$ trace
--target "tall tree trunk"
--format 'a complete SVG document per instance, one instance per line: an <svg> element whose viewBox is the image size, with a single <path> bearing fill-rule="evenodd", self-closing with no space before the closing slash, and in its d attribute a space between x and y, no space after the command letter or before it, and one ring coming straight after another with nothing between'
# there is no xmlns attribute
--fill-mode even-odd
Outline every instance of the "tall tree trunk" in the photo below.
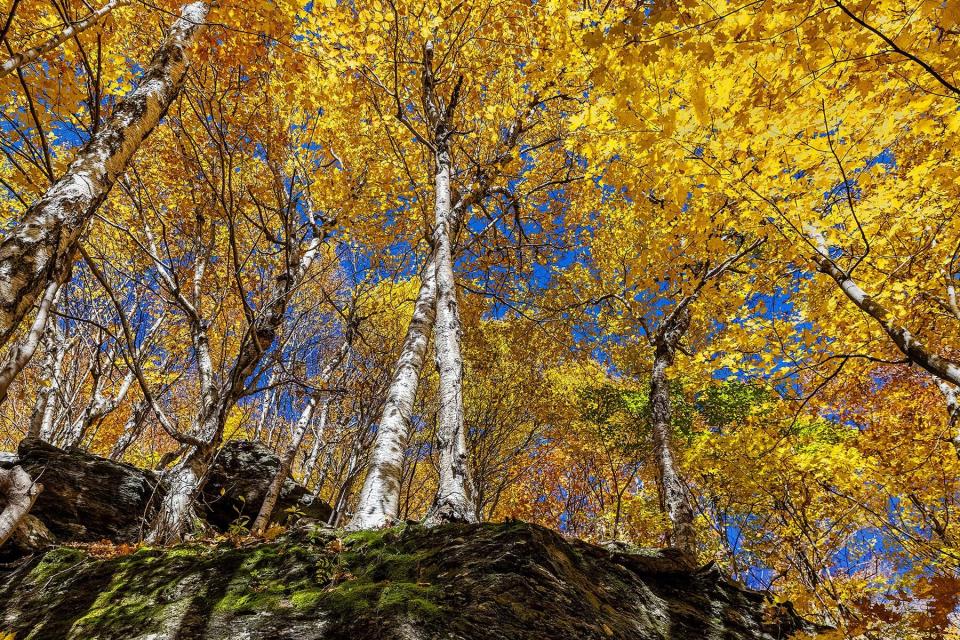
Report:
<svg viewBox="0 0 960 640"><path fill-rule="evenodd" d="M0 346L4 345L50 282L70 272L80 236L120 175L124 172L135 153L162 117L182 87L189 61L189 49L203 28L208 10L207 2L199 1L185 6L141 76L138 85L119 102L105 125L79 153L62 177L49 188L45 195L27 210L20 222L0 243Z"/></svg>
<svg viewBox="0 0 960 640"><path fill-rule="evenodd" d="M0 494L6 499L6 506L0 514L0 547L4 544L28 513L42 488L40 484L35 484L27 472L18 465L10 469L0 469Z"/></svg>
<svg viewBox="0 0 960 640"><path fill-rule="evenodd" d="M435 357L439 375L438 443L440 451L439 482L437 494L426 521L433 524L451 521L464 522L476 522L476 512L473 501L465 432L462 389L463 368L460 347L462 333L459 314L453 265L452 232L454 225L451 197L451 161L449 149L441 144L436 155L435 218L434 244L436 251L437 307L434 334Z"/></svg>
<svg viewBox="0 0 960 640"><path fill-rule="evenodd" d="M693 525L694 515L687 492L673 457L671 440L672 410L667 370L673 363L677 345L689 326L690 316L689 306L685 306L679 313L671 315L655 340L655 352L651 378L650 396L653 449L657 464L661 507L668 517L672 528L668 542L673 546L693 554L696 550L696 537Z"/></svg>
<svg viewBox="0 0 960 640"><path fill-rule="evenodd" d="M85 18L70 24L53 36L39 45L14 54L0 65L0 78L32 62L44 54L54 49L68 40L95 25L115 8L122 5L128 4L130 0L111 0L108 3Z"/></svg>
<svg viewBox="0 0 960 640"><path fill-rule="evenodd" d="M413 407L431 331L435 322L437 289L434 256L432 253L424 268L412 319L409 324L397 365L392 377L378 426L367 474L354 515L347 527L352 530L370 529L388 526L396 519L399 505L400 481L406 441L408 437Z"/></svg>
<svg viewBox="0 0 960 640"><path fill-rule="evenodd" d="M182 541L185 535L195 528L194 524L198 517L194 507L195 497L211 465L222 438L222 427L224 423L226 411L222 402L218 401L207 407L199 420L198 443L189 447L185 456L166 476L168 488L147 539L152 543L173 543Z"/></svg>

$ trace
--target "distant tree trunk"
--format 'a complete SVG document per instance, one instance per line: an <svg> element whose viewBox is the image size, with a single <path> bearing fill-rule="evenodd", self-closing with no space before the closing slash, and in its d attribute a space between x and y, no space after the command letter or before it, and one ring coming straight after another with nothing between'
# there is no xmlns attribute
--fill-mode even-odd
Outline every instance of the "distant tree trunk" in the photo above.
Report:
<svg viewBox="0 0 960 640"><path fill-rule="evenodd" d="M28 513L42 488L40 484L35 484L27 472L17 465L10 469L0 469L0 494L6 499L6 506L0 514L0 547L5 543Z"/></svg>
<svg viewBox="0 0 960 640"><path fill-rule="evenodd" d="M135 382L135 372L131 366L116 392L112 394L104 394L105 377L99 365L99 361L96 357L90 371L95 379L89 402L82 412L71 424L63 440L65 447L79 447L82 443L91 427L101 422L121 405ZM164 316L158 316L148 328L140 343L135 350L133 356L138 362L142 360L153 338L164 322ZM107 361L112 362L117 353L108 351Z"/></svg>
<svg viewBox="0 0 960 640"><path fill-rule="evenodd" d="M317 425L314 431L314 439L309 453L303 462L301 473L303 485L308 488L310 479L316 467L320 455L325 446L325 434L330 408L330 398L328 395L325 399L321 409Z"/></svg>
<svg viewBox="0 0 960 640"><path fill-rule="evenodd" d="M118 390L115 395L105 396L102 391L102 382L98 380L94 388L94 395L81 414L71 425L65 439L65 446L70 447L79 447L83 442L91 427L100 422L117 408L124 400L135 380L135 376L132 371L126 374Z"/></svg>
<svg viewBox="0 0 960 640"><path fill-rule="evenodd" d="M109 0L111 1L85 18L70 24L58 33L39 45L14 54L0 65L0 78L34 61L47 52L51 51L70 39L95 25L115 8L124 4L128 4L130 0Z"/></svg>
<svg viewBox="0 0 960 640"><path fill-rule="evenodd" d="M67 341L56 323L51 323L45 330L43 339L45 356L42 368L44 383L38 392L32 415L28 436L41 439L47 442L51 441L54 434L54 419L60 400L62 381L61 377L63 362L66 352L72 347L72 341Z"/></svg>
<svg viewBox="0 0 960 640"><path fill-rule="evenodd" d="M354 515L347 527L352 530L380 528L391 524L397 517L399 505L400 483L405 444L409 434L410 422L430 334L435 321L437 288L434 258L432 254L423 269L421 284L413 313L388 391L378 426L367 474Z"/></svg>
<svg viewBox="0 0 960 640"><path fill-rule="evenodd" d="M435 357L439 375L438 445L440 452L439 483L436 498L426 519L430 524L451 521L476 522L476 511L472 496L472 484L467 453L462 391L463 369L460 346L462 333L458 307L453 261L452 234L454 224L451 197L451 163L449 151L444 145L437 153L437 162L434 242L436 249L437 291L437 319L434 330Z"/></svg>
<svg viewBox="0 0 960 640"><path fill-rule="evenodd" d="M157 124L182 87L189 61L189 49L203 28L209 5L202 1L186 5L142 74L136 87L119 102L107 122L78 154L63 176L49 188L45 195L28 209L19 223L0 243L0 347L6 343L26 314L52 280L65 278L71 269L79 238L117 179L126 169L134 154Z"/></svg>
<svg viewBox="0 0 960 640"><path fill-rule="evenodd" d="M259 440L262 432L273 411L274 404L277 396L279 387L275 384L279 373L275 370L271 375L268 385L270 387L266 401L261 406L261 413L254 431L252 439Z"/></svg>
<svg viewBox="0 0 960 640"><path fill-rule="evenodd" d="M149 403L144 400L141 400L135 403L126 422L122 433L115 443L109 455L111 460L121 460L125 454L127 450L136 440L141 434L146 423L146 418L150 411Z"/></svg>
<svg viewBox="0 0 960 640"><path fill-rule="evenodd" d="M651 376L650 399L653 448L657 466L661 507L668 517L672 527L668 542L673 546L691 553L696 552L696 538L693 526L694 515L684 483L674 461L671 442L672 410L667 370L673 363L677 345L689 326L690 318L690 305L684 305L677 314L671 314L655 338L655 353Z"/></svg>
<svg viewBox="0 0 960 640"><path fill-rule="evenodd" d="M251 529L254 533L259 534L266 530L269 524L282 489L283 483L289 475L298 452L314 415L317 406L322 402L328 402L328 391L324 389L315 391L311 394L295 425L291 440L280 461L280 467L269 485L260 509ZM350 348L352 329L348 327L343 344L336 355L324 368L320 375L320 381L326 387L335 370L339 367Z"/></svg>

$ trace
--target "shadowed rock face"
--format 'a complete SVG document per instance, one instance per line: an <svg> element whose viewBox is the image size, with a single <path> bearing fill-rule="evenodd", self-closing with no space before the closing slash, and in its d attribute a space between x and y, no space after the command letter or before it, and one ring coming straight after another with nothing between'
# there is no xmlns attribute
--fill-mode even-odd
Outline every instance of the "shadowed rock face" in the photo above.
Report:
<svg viewBox="0 0 960 640"><path fill-rule="evenodd" d="M103 540L132 543L141 540L155 516L165 490L165 483L159 474L127 464L113 461L77 449L63 450L37 439L24 439L16 456L9 454L0 455L0 466L8 467L19 463L43 488L30 513L29 531L21 532L0 549L0 561L6 561L46 544L48 532L61 542L91 542ZM225 530L240 516L255 517L271 480L279 467L279 458L261 444L237 441L227 443L218 454L210 473L210 478L199 500L198 513L217 529ZM275 511L275 520L286 522L292 508L300 515L323 521L329 517L330 507L320 500L313 500L303 487L287 478ZM0 509L5 504L0 496Z"/></svg>
<svg viewBox="0 0 960 640"><path fill-rule="evenodd" d="M732 584L712 568L696 569L666 553L625 554L562 538L559 534L533 525L512 523L500 525L447 525L428 530L419 526L351 534L339 540L329 528L300 529L275 542L240 548L188 545L166 549L143 549L124 557L98 561L75 549L57 549L0 576L0 628L17 632L18 640L174 640L215 640L405 639L460 639L505 638L517 640L703 638L730 640L770 640L788 637L806 626L789 608L770 606L762 595Z"/></svg>
<svg viewBox="0 0 960 640"><path fill-rule="evenodd" d="M225 444L216 456L202 493L202 512L208 521L221 530L226 530L232 522L242 519L249 526L256 517L271 481L280 467L279 457L261 443L249 441L230 441ZM282 523L286 521L291 510L310 518L325 522L331 514L331 507L319 499L314 499L301 485L288 478L284 483L274 513L274 520Z"/></svg>
<svg viewBox="0 0 960 640"><path fill-rule="evenodd" d="M124 463L116 462L78 450L63 450L37 439L24 439L18 450L20 463L36 482L40 482L44 487L30 513L43 522L58 539L64 541L94 541L105 539L116 541L136 541L153 517L162 491L155 474Z"/></svg>

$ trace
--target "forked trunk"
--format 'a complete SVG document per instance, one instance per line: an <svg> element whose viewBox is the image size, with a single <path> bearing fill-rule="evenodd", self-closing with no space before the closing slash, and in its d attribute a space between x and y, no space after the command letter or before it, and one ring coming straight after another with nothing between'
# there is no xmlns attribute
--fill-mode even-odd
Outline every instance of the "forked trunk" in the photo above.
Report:
<svg viewBox="0 0 960 640"><path fill-rule="evenodd" d="M215 454L221 442L223 418L225 414L217 408L212 408L205 411L199 431L201 440L206 443L202 446L191 446L183 459L165 475L167 489L147 539L152 544L166 544L180 542L196 528L195 523L199 521L195 506L196 496L212 463Z"/></svg>

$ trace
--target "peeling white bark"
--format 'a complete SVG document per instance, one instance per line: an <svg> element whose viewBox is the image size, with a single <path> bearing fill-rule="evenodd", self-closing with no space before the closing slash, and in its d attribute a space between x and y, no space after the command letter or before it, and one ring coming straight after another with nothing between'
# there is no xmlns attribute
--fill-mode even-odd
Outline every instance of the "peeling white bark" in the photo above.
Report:
<svg viewBox="0 0 960 640"><path fill-rule="evenodd" d="M411 416L431 331L435 320L437 288L434 260L432 254L423 270L421 284L396 368L393 374L379 422L366 477L355 513L347 527L352 530L380 528L394 523L399 510L400 482L405 447L409 432Z"/></svg>
<svg viewBox="0 0 960 640"><path fill-rule="evenodd" d="M463 367L460 347L462 334L453 265L452 230L455 224L451 199L451 162L449 150L442 145L436 154L437 170L435 185L435 219L434 242L436 253L437 306L434 330L435 357L439 375L438 443L440 454L438 491L426 521L432 524L452 521L463 522L476 522L476 510L473 501L465 430L462 387L463 379Z"/></svg>
<svg viewBox="0 0 960 640"><path fill-rule="evenodd" d="M0 78L34 61L44 54L56 48L76 35L95 25L118 6L129 4L129 0L112 0L85 18L70 24L58 33L39 45L14 54L0 65Z"/></svg>
<svg viewBox="0 0 960 640"><path fill-rule="evenodd" d="M197 440L204 444L191 446L182 461L172 468L165 476L168 487L147 538L147 542L165 544L181 542L195 527L198 517L194 508L196 493L211 464L220 441L219 436L222 431L226 410L220 402L215 405L205 407L198 421Z"/></svg>
<svg viewBox="0 0 960 640"><path fill-rule="evenodd" d="M80 236L120 175L124 172L135 153L162 117L181 88L189 62L189 50L203 28L208 10L207 2L200 1L186 5L142 74L138 85L119 102L105 125L78 154L63 176L52 185L45 195L28 209L18 225L0 242L0 347L5 343L50 282L69 273Z"/></svg>
<svg viewBox="0 0 960 640"><path fill-rule="evenodd" d="M45 355L42 370L42 375L44 382L38 393L32 416L28 437L35 437L50 443L54 434L54 419L62 392L62 370L63 360L67 351L72 347L73 340L66 341L57 323L50 323L45 330L43 338Z"/></svg>
<svg viewBox="0 0 960 640"><path fill-rule="evenodd" d="M37 497L42 489L41 485L34 483L28 473L19 466L15 466L11 469L0 469L0 495L4 495L7 505L0 514L0 547L4 544L28 513Z"/></svg>

